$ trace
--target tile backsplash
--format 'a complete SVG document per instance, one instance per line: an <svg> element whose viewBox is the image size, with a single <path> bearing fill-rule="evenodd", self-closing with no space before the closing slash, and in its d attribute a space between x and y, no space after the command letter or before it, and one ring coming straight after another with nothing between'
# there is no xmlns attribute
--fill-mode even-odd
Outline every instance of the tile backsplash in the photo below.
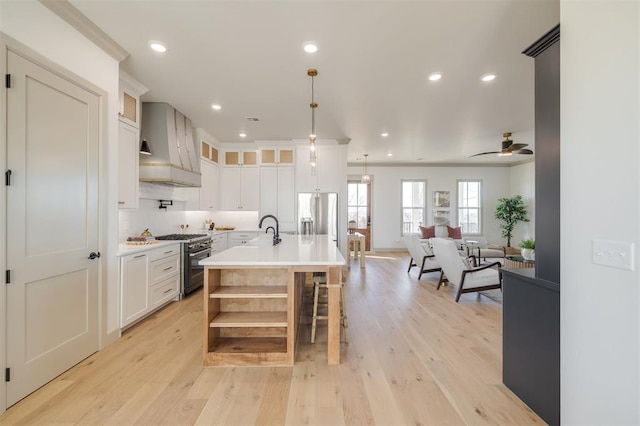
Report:
<svg viewBox="0 0 640 426"><path fill-rule="evenodd" d="M169 186L140 182L140 196L138 209L119 209L119 241L124 242L130 236L139 236L146 228L155 236L173 233L199 233L204 231L206 219L211 220L217 225L235 226L237 230L257 230L259 218L257 211L199 211L187 210L189 202L184 200L184 192ZM159 209L160 199L165 200L173 200L173 205L163 209ZM180 226L189 224L189 228L181 229Z"/></svg>

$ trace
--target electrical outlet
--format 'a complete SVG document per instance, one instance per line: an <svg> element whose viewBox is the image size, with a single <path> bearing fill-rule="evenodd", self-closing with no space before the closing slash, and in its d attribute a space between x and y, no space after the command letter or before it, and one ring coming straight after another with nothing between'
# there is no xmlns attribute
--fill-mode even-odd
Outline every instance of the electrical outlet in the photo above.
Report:
<svg viewBox="0 0 640 426"><path fill-rule="evenodd" d="M593 240L593 256L592 260L594 264L597 264L621 269L633 271L635 266L634 251L634 243L616 241L602 240Z"/></svg>

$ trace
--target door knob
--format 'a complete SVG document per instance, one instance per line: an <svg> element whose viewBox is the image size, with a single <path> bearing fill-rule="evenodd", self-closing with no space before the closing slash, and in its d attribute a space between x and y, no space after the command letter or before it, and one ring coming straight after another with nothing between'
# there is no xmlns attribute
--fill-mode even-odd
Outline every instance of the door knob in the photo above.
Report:
<svg viewBox="0 0 640 426"><path fill-rule="evenodd" d="M88 259L95 260L93 259L100 258L101 255L100 252L91 252L89 255Z"/></svg>

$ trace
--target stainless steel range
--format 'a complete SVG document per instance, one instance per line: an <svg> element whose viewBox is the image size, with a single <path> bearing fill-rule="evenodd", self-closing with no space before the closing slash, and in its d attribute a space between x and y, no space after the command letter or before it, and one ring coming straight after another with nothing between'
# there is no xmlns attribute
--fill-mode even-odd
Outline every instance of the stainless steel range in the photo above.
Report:
<svg viewBox="0 0 640 426"><path fill-rule="evenodd" d="M182 281L181 298L203 286L204 276L204 268L198 264L199 261L208 257L211 255L211 237L206 234L168 234L170 235L157 236L156 240L173 240L182 242Z"/></svg>

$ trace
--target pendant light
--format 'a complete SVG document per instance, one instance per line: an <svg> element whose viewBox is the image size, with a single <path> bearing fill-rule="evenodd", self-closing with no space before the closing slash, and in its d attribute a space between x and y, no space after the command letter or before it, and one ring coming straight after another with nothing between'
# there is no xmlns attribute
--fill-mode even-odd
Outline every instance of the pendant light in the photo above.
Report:
<svg viewBox="0 0 640 426"><path fill-rule="evenodd" d="M141 154L147 155L151 155L151 152L150 147L146 139L143 139L141 145L139 152Z"/></svg>
<svg viewBox="0 0 640 426"><path fill-rule="evenodd" d="M364 173L361 178L361 183L365 184L369 184L371 181L371 177L367 172L367 160L368 154L364 154L364 162L365 160L364 169Z"/></svg>
<svg viewBox="0 0 640 426"><path fill-rule="evenodd" d="M308 69L307 75L311 77L311 101L310 106L312 114L311 115L311 132L309 137L310 147L310 157L311 171L312 175L316 175L317 167L317 154L316 150L315 115L315 109L319 106L314 100L314 79L318 73L316 69Z"/></svg>

